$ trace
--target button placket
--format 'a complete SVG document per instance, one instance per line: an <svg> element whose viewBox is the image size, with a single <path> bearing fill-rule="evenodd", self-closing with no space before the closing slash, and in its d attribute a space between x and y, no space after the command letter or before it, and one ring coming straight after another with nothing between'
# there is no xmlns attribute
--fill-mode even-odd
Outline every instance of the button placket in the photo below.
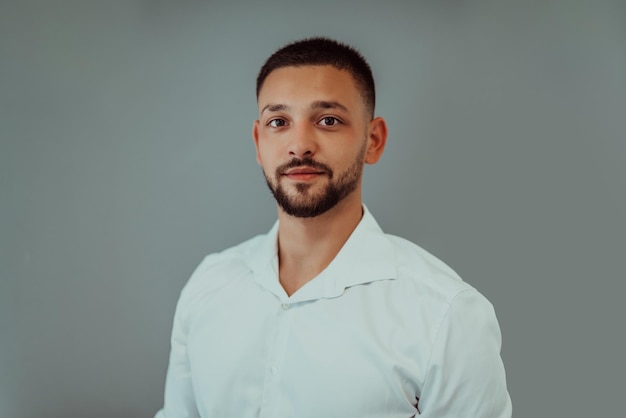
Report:
<svg viewBox="0 0 626 418"><path fill-rule="evenodd" d="M261 409L260 418L270 418L282 415L280 410L281 408L280 401L281 395L279 391L282 363L286 352L288 340L290 332L291 322L289 313L290 303L282 303L276 313L276 317L274 331L268 346L268 354L266 366L263 400Z"/></svg>

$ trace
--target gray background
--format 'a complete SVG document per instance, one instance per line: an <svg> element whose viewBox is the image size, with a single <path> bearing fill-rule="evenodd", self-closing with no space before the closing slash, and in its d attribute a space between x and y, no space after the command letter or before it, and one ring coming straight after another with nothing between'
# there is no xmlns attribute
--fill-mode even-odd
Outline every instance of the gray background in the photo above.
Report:
<svg viewBox="0 0 626 418"><path fill-rule="evenodd" d="M306 35L325 34L356 45L372 63L378 87L377 113L387 118L391 134L382 162L365 170L365 201L385 230L411 239L443 259L494 303L504 336L503 355L516 417L622 416L624 386L624 263L626 253L626 6L624 1L364 1L358 2L228 1L2 1L0 12L0 418L55 417L149 417L161 406L172 316L179 291L202 256L268 230L275 218L275 207L256 164L250 131L256 112L254 78L265 57L282 44Z"/></svg>

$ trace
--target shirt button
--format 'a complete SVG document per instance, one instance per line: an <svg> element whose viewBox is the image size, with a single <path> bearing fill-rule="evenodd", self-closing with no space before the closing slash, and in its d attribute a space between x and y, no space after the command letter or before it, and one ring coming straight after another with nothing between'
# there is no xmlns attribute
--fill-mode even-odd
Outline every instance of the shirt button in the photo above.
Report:
<svg viewBox="0 0 626 418"><path fill-rule="evenodd" d="M276 367L272 367L271 369L271 373L274 375L276 375L278 371Z"/></svg>
<svg viewBox="0 0 626 418"><path fill-rule="evenodd" d="M283 303L281 306L283 310L285 310L289 309L290 305L289 303Z"/></svg>

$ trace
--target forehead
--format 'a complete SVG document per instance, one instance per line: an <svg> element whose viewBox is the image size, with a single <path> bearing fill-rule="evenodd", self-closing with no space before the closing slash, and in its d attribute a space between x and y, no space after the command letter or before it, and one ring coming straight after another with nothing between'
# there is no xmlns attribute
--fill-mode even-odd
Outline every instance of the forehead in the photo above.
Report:
<svg viewBox="0 0 626 418"><path fill-rule="evenodd" d="M260 110L269 104L281 104L287 101L336 101L347 107L353 107L364 106L363 101L353 76L347 70L341 70L329 65L322 66L298 66L282 67L271 72L265 80L259 93L258 103Z"/></svg>

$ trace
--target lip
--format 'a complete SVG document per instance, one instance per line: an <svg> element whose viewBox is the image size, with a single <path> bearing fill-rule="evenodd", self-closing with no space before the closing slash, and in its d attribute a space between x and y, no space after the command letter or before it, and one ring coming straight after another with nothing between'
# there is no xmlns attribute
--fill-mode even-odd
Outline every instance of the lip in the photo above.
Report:
<svg viewBox="0 0 626 418"><path fill-rule="evenodd" d="M310 167L296 167L298 168L293 168L288 170L284 172L284 175L290 176L295 175L315 175L324 174L324 172L318 169L317 169Z"/></svg>
<svg viewBox="0 0 626 418"><path fill-rule="evenodd" d="M309 167L298 167L287 170L282 174L289 179L300 181L307 181L315 179L320 176L325 175L325 172L315 168Z"/></svg>

